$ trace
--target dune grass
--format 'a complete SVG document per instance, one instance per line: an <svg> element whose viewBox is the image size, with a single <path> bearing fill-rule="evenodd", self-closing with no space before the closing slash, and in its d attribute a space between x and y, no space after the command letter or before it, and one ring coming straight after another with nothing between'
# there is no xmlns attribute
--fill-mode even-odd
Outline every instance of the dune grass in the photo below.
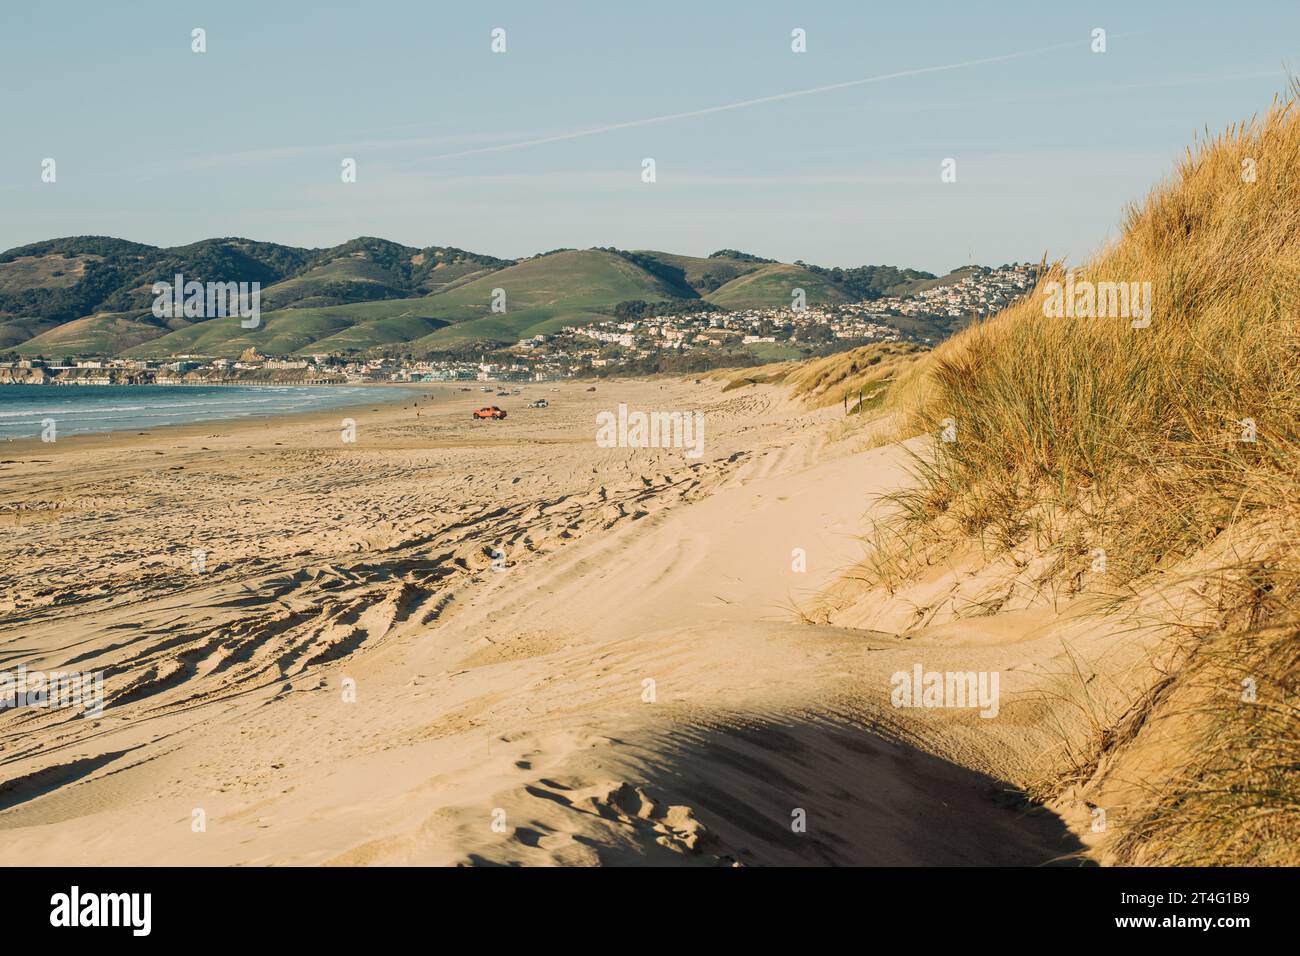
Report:
<svg viewBox="0 0 1300 956"><path fill-rule="evenodd" d="M906 373L889 398L914 433L936 436L931 451L918 456L919 487L899 497L902 518L891 550L877 565L896 574L960 536L979 541L990 552L1030 547L1056 554L1052 575L1117 595L1194 576L1215 617L1189 630L1191 646L1177 682L1202 689L1183 721L1182 754L1114 845L1118 862L1296 863L1300 836L1300 735L1296 733L1300 575L1300 118L1296 88L1265 114L1190 148L1171 179L1126 213L1122 236L1070 276L1071 283L1150 282L1151 323L1143 328L1141 317L1053 317L1049 283L1067 280L1060 263L1049 270L1031 295L996 317L954 336ZM1258 698L1245 703L1240 690L1249 677Z"/></svg>
<svg viewBox="0 0 1300 956"><path fill-rule="evenodd" d="M775 363L744 370L725 370L718 373L727 379L724 392L754 384L777 384L787 387L791 395L811 408L846 403L850 414L865 413L881 407L889 390L905 369L926 352L926 347L908 342L885 342L871 344L817 359Z"/></svg>
<svg viewBox="0 0 1300 956"><path fill-rule="evenodd" d="M1270 593L1274 610L1296 595L1296 536L1300 506L1300 338L1300 121L1294 99L1279 103L1267 114L1188 151L1174 178L1128 212L1121 239L1073 274L1074 282L1150 282L1153 295L1150 326L1136 329L1128 318L1051 318L1044 314L1048 283L1065 279L1059 264L1049 271L1031 295L995 318L967 329L938 348L898 385L894 401L908 414L913 431L936 435L934 454L923 461L923 485L904 502L915 528L955 529L1001 548L1033 541L1073 550L1078 572L1097 548L1105 549L1111 582L1128 582L1234 532L1250 555L1240 571Z"/></svg>
<svg viewBox="0 0 1300 956"><path fill-rule="evenodd" d="M1242 865L1247 866L1296 865L1300 818L1300 701L1295 680L1300 671L1300 630L1293 623L1238 631L1223 630L1209 636L1180 679L1197 703L1172 709L1164 718L1187 726L1186 741L1190 755L1169 778L1149 782L1150 798L1131 825L1122 829L1114 849L1117 862L1139 865Z"/></svg>

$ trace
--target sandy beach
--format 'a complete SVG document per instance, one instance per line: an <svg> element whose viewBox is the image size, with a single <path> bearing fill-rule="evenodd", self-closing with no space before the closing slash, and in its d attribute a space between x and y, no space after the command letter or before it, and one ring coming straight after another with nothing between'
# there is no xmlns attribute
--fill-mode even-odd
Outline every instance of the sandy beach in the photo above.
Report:
<svg viewBox="0 0 1300 956"><path fill-rule="evenodd" d="M838 407L808 411L766 384L724 392L719 381L661 380L530 386L508 400L438 386L412 402L253 422L219 423L11 445L0 471L0 643L5 668L103 672L105 707L98 717L62 707L0 712L0 850L11 864L1043 864L1083 850L1088 822L1063 808L1030 808L1017 792L1058 746L1039 693L1062 671L1064 637L1081 654L1102 631L1063 608L1042 607L959 621L963 594L989 583L957 562L890 599L850 587L883 495L907 483L908 448L846 425ZM890 675L916 667L1001 671L1000 719L986 720L975 711L891 707ZM705 454L692 460L679 449L598 448L596 415L625 401L632 408L706 411ZM472 422L469 412L486 399L508 408L506 421ZM356 441L341 440L344 415L356 420ZM931 613L917 626L916 607L926 589ZM1107 660L1125 660L1111 635Z"/></svg>

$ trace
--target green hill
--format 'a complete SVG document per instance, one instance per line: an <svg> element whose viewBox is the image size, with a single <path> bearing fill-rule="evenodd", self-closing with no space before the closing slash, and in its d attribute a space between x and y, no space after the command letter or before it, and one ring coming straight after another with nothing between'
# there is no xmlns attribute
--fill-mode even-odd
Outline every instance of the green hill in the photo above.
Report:
<svg viewBox="0 0 1300 956"><path fill-rule="evenodd" d="M12 249L0 254L0 348L12 347L68 322L104 311L103 304L160 251L154 247L113 238L89 236L49 240Z"/></svg>
<svg viewBox="0 0 1300 956"><path fill-rule="evenodd" d="M915 279L900 282L887 288L887 294L900 296L911 295L930 289L958 283L963 278L984 271L984 267L978 266L965 266L954 270L944 276Z"/></svg>
<svg viewBox="0 0 1300 956"><path fill-rule="evenodd" d="M794 288L803 288L808 305L831 304L853 301L853 297L830 281L801 266L777 263L761 266L732 280L705 296L707 301L725 309L790 308Z"/></svg>
<svg viewBox="0 0 1300 956"><path fill-rule="evenodd" d="M616 303L629 300L660 301L677 298L680 289L616 253L600 250L557 252L527 260L431 298L431 308L436 315L454 324L412 344L418 348L440 348L482 339L513 341L526 336L554 331L567 324L576 324L610 316ZM505 291L505 313L492 313L493 290L499 288Z"/></svg>
<svg viewBox="0 0 1300 956"><path fill-rule="evenodd" d="M428 306L430 299L422 298L389 300L313 309L287 309L262 313L259 328L244 330L238 317L219 318L195 324L125 350L127 357L154 358L180 354L199 354L220 357L236 357L250 346L265 354L287 354L299 351L310 352L369 348L408 341L426 335L443 324Z"/></svg>
<svg viewBox="0 0 1300 956"><path fill-rule="evenodd" d="M102 311L149 311L154 301L152 286L156 281L173 282L175 274L182 274L187 282L231 281L258 282L266 288L305 267L311 256L310 250L234 238L205 240L186 246L158 250L146 260L142 269L126 277L126 281L100 304Z"/></svg>
<svg viewBox="0 0 1300 956"><path fill-rule="evenodd" d="M183 319L156 321L150 311L154 298L151 288L155 281L172 281L176 273L183 273L187 281L259 281L265 286L280 281L286 274L306 266L312 251L242 239L211 239L181 247L163 249L106 237L72 237L28 245L0 254L0 346L15 346L47 334L65 324L80 322L70 341L83 334L88 347L103 348L107 354L117 353L148 334L159 336L188 322ZM128 318L126 323L105 320L82 322L110 312Z"/></svg>
<svg viewBox="0 0 1300 956"><path fill-rule="evenodd" d="M707 258L693 257L648 250L638 250L635 254L651 258L680 273L682 281L701 296L706 296L735 279L760 268L762 263L728 257L717 253Z"/></svg>
<svg viewBox="0 0 1300 956"><path fill-rule="evenodd" d="M426 335L443 323L393 302L446 290L512 263L450 247L414 248L366 236L327 250L300 248L239 238L210 239L178 247L160 248L108 237L87 236L48 240L0 253L0 346L28 355L49 354L65 348L72 354L171 355L189 351L228 354L238 343L254 339L261 349L295 341L305 346L371 320L415 317L421 321L384 324L341 340L362 348ZM260 282L263 317L290 306L308 308L388 302L377 310L337 315L317 311L276 321L274 335L265 327L252 335L234 322L219 319L208 329L205 321L181 318L156 319L151 313L154 281L172 282L178 272L188 281Z"/></svg>
<svg viewBox="0 0 1300 956"><path fill-rule="evenodd" d="M376 237L360 237L328 249L309 249L234 237L209 239L178 247L161 248L109 237L85 236L42 241L0 253L0 348L24 355L164 357L183 354L235 357L250 346L265 354L364 350L405 345L418 354L485 340L502 343L612 317L619 303L704 302L726 309L789 307L793 289L804 288L809 305L848 302L947 281L922 272L886 266L829 269L801 262L786 264L727 248L703 258L660 251L605 248L558 250L515 262L448 246L411 247ZM178 272L188 281L261 283L261 327L244 330L238 318L153 317L153 282L172 282ZM491 311L495 289L505 290L505 312Z"/></svg>
<svg viewBox="0 0 1300 956"><path fill-rule="evenodd" d="M511 262L450 247L432 247L418 249L371 237L362 237L318 254L302 272L263 290L263 309L268 311L288 307L318 307L421 295L445 290L511 264Z"/></svg>
<svg viewBox="0 0 1300 956"><path fill-rule="evenodd" d="M66 356L117 355L138 344L157 339L170 331L149 313L140 317L105 312L61 324L15 346L14 351L21 355L30 357L41 356L57 360Z"/></svg>
<svg viewBox="0 0 1300 956"><path fill-rule="evenodd" d="M417 352L485 339L506 342L564 326L608 317L616 303L630 299L667 300L675 289L617 254L591 250L562 252L537 257L470 280L433 295L315 308L292 308L263 311L259 329L243 329L238 318L215 319L190 325L125 350L131 357L159 357L178 353L233 357L251 346L264 354L363 350L379 346L410 343ZM492 312L494 289L505 290L505 313Z"/></svg>

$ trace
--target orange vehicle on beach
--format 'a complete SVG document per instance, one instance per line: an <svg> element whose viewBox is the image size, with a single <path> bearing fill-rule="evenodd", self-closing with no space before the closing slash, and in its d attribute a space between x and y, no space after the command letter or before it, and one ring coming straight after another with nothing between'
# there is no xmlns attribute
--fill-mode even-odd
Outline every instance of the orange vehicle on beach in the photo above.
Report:
<svg viewBox="0 0 1300 956"><path fill-rule="evenodd" d="M505 419L507 412L496 406L489 406L478 409L473 412L472 416L475 420L484 419Z"/></svg>

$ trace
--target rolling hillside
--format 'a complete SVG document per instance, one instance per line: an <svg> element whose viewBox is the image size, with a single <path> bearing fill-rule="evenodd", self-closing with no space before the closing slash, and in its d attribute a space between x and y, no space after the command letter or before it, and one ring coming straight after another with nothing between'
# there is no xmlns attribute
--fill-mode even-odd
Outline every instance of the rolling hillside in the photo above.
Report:
<svg viewBox="0 0 1300 956"><path fill-rule="evenodd" d="M161 357L180 353L234 357L251 346L266 354L341 351L409 343L416 352L486 339L509 341L571 323L603 318L612 305L628 299L659 300L670 298L671 288L649 273L614 254L600 251L565 251L531 259L453 286L450 290L433 295L315 308L296 307L263 312L259 329L243 329L237 318L215 319L174 331L126 350L131 357ZM493 289L505 289L506 313L492 313Z"/></svg>
<svg viewBox="0 0 1300 956"><path fill-rule="evenodd" d="M32 357L43 355L57 359L69 356L121 354L135 345L155 340L172 330L148 313L141 316L133 316L122 313L104 312L58 325L12 347L19 356Z"/></svg>
<svg viewBox="0 0 1300 956"><path fill-rule="evenodd" d="M759 267L736 278L705 296L706 300L722 308L739 309L790 307L794 289L803 289L808 305L832 304L853 301L854 297L828 280L800 266L778 263Z"/></svg>
<svg viewBox="0 0 1300 956"><path fill-rule="evenodd" d="M436 296L436 313L454 324L414 343L415 347L440 347L483 339L511 341L530 335L553 331L563 326L607 316L615 304L629 300L659 301L678 297L675 286L618 255L604 250L559 252L528 260ZM497 287L505 291L506 313L491 312L493 292Z"/></svg>
<svg viewBox="0 0 1300 956"><path fill-rule="evenodd" d="M967 276L979 271L979 266L965 266L954 270L944 276L912 279L907 280L887 287L884 292L891 295L912 295L926 290L956 283Z"/></svg>
<svg viewBox="0 0 1300 956"><path fill-rule="evenodd" d="M715 253L707 258L686 256L648 250L638 250L633 254L653 260L680 276L679 281L690 288L699 296L705 296L717 290L728 283L761 267L760 262L736 258L720 253Z"/></svg>
<svg viewBox="0 0 1300 956"><path fill-rule="evenodd" d="M267 355L287 354L299 351L324 352L354 348L363 350L377 346L410 341L428 334L444 323L430 314L427 298L390 300L314 309L286 309L262 314L260 327L245 330L237 317L221 318L202 322L124 350L126 357L157 358L182 354L198 354L222 357L236 357L250 346Z"/></svg>
<svg viewBox="0 0 1300 956"><path fill-rule="evenodd" d="M263 309L269 311L290 307L301 308L328 306L421 295L442 291L509 265L510 261L447 247L414 248L371 237L363 237L319 253L303 272L263 290Z"/></svg>
<svg viewBox="0 0 1300 956"><path fill-rule="evenodd" d="M843 270L777 262L734 250L722 250L704 258L652 250L561 250L514 262L447 246L412 247L374 237L361 237L328 249L307 249L238 238L211 239L169 249L111 238L91 236L50 240L0 252L0 349L29 357L117 356L159 358L185 354L234 357L251 346L266 354L363 351L386 346L403 346L418 354L481 341L508 343L566 326L608 319L623 302L704 301L724 309L789 307L793 289L804 288L810 306L878 297L887 286L941 281L926 273L880 265ZM260 327L244 330L237 318L157 318L151 313L154 281L172 281L178 272L188 281L257 281L262 289ZM494 289L505 290L505 312L492 311Z"/></svg>
<svg viewBox="0 0 1300 956"><path fill-rule="evenodd" d="M106 237L78 237L52 240L12 249L0 255L0 348L8 348L65 323L103 311L105 301L115 293L158 252L154 247Z"/></svg>

